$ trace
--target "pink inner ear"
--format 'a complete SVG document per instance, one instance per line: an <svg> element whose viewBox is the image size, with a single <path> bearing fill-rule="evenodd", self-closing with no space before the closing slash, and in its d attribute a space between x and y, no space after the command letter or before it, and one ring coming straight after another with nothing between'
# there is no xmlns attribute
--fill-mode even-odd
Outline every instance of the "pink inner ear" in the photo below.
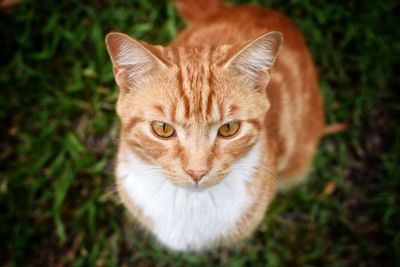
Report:
<svg viewBox="0 0 400 267"><path fill-rule="evenodd" d="M266 71L260 71L258 74L258 78L255 83L255 88L258 90L265 90L267 85L269 84L271 76L269 71L265 70Z"/></svg>
<svg viewBox="0 0 400 267"><path fill-rule="evenodd" d="M241 76L254 85L254 87L258 87L261 85L266 86L269 80L269 71L274 63L282 40L282 34L278 32L270 32L260 36L243 47L228 61L227 66L237 71Z"/></svg>
<svg viewBox="0 0 400 267"><path fill-rule="evenodd" d="M106 40L108 51L114 66L114 73L115 79L119 87L126 90L136 86L145 76L152 75L154 70L164 65L165 60L161 59L161 52L156 48L143 42L139 42L124 34L118 33L111 33L107 35Z"/></svg>
<svg viewBox="0 0 400 267"><path fill-rule="evenodd" d="M128 92L129 90L129 85L126 69L122 68L119 68L114 66L113 70L114 72L115 80L122 92Z"/></svg>

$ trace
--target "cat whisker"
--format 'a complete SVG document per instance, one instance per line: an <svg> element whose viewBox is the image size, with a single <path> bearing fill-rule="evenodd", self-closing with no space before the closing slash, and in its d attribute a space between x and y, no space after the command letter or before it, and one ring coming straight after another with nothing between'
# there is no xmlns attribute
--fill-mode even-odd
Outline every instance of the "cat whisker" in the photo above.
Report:
<svg viewBox="0 0 400 267"><path fill-rule="evenodd" d="M117 186L116 182L113 182L113 183L107 186L104 190L105 194L113 192L117 192Z"/></svg>
<svg viewBox="0 0 400 267"><path fill-rule="evenodd" d="M107 199L112 195L116 193L117 193L118 189L117 191L117 186L116 182L113 182L113 183L105 187L104 191L100 196L100 200L105 200Z"/></svg>
<svg viewBox="0 0 400 267"><path fill-rule="evenodd" d="M143 169L139 171L144 172L145 175L150 177L153 176L159 176L160 173L158 169ZM122 176L118 178L119 183L120 182L123 182L130 177L128 176L130 175L124 175L126 176ZM115 186L116 188L116 184L115 182Z"/></svg>
<svg viewBox="0 0 400 267"><path fill-rule="evenodd" d="M161 170L161 167L155 166L148 166L144 167L142 166L139 168L142 170Z"/></svg>
<svg viewBox="0 0 400 267"><path fill-rule="evenodd" d="M238 170L245 169L251 169L260 172L260 171L264 171L268 173L274 180L276 183L278 179L276 174L275 173L275 172L268 168L263 166L256 166L246 165L238 164L240 165L235 165L231 168L234 169Z"/></svg>

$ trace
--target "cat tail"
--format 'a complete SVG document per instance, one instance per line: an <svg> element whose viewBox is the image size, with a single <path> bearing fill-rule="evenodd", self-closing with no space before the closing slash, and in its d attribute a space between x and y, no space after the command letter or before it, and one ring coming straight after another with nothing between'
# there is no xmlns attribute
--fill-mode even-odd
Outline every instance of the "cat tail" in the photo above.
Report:
<svg viewBox="0 0 400 267"><path fill-rule="evenodd" d="M348 128L348 125L345 123L332 123L334 124L326 125L323 131L323 135L329 135L337 133L344 131Z"/></svg>
<svg viewBox="0 0 400 267"><path fill-rule="evenodd" d="M225 7L224 0L173 0L175 6L180 14L186 21L188 23L199 21L217 12Z"/></svg>

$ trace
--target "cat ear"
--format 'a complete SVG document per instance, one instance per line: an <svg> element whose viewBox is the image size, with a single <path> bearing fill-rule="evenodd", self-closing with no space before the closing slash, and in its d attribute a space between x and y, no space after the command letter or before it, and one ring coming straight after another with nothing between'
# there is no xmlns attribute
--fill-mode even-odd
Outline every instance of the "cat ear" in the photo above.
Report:
<svg viewBox="0 0 400 267"><path fill-rule="evenodd" d="M105 42L106 40L107 49L113 64L114 75L117 83L121 90L128 91L136 86L145 77L152 74L155 70L165 68L165 60L161 59L159 48L146 44L147 43L137 41L127 35L121 33L114 32L107 34Z"/></svg>
<svg viewBox="0 0 400 267"><path fill-rule="evenodd" d="M265 86L269 80L269 71L275 61L276 57L282 42L282 34L279 32L270 32L260 36L254 40L251 41L239 49L240 50L224 65L234 70L254 86L257 87L263 84Z"/></svg>

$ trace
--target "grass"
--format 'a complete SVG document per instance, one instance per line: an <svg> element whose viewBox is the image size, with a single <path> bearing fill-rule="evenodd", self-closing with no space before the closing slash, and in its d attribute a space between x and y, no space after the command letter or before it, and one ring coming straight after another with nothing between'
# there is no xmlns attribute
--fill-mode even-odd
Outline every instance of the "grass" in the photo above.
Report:
<svg viewBox="0 0 400 267"><path fill-rule="evenodd" d="M251 239L231 249L221 249L201 255L171 253L162 248L147 234L142 232L128 217L116 197L108 188L113 182L113 161L118 133L118 123L114 109L117 93L104 43L104 35L111 30L118 30L154 44L167 44L184 25L170 2L137 0L133 1L65 1L39 1L27 0L11 9L0 12L0 122L0 266L288 266L400 266L400 165L400 128L395 120L400 108L398 67L400 62L400 20L394 11L400 7L396 0L378 1L351 0L340 4L327 0L251 1L278 10L292 19L305 35L319 70L328 122L348 122L351 126L348 132L324 138L308 184L277 195L260 228Z"/></svg>

